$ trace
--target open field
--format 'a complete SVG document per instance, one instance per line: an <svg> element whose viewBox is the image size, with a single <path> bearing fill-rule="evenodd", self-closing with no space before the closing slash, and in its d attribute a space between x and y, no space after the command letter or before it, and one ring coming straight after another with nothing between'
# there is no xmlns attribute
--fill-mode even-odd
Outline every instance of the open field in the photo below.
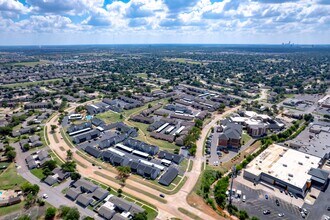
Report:
<svg viewBox="0 0 330 220"><path fill-rule="evenodd" d="M136 76L143 78L147 78L147 74L145 73L139 73L135 75L138 75Z"/></svg>
<svg viewBox="0 0 330 220"><path fill-rule="evenodd" d="M121 114L116 112L110 111L106 111L108 112L101 113L96 116L95 117L100 119L104 121L104 122L108 124L109 123L111 123L120 122L124 120L124 118L120 118L120 116Z"/></svg>
<svg viewBox="0 0 330 220"><path fill-rule="evenodd" d="M173 58L171 59L165 59L165 61L172 62L184 63L191 64L201 64L199 65L203 64L203 62L197 61L192 60L183 58Z"/></svg>
<svg viewBox="0 0 330 220"><path fill-rule="evenodd" d="M27 181L19 175L17 173L14 163L11 163L6 170L1 173L0 176L0 189L8 189L19 188L21 184L22 184Z"/></svg>
<svg viewBox="0 0 330 220"><path fill-rule="evenodd" d="M25 82L9 84L1 85L0 88L2 87L3 88L7 88L24 87L39 85L42 85L52 83L58 80L61 80L61 78L55 78L57 79L52 79L39 81L29 82Z"/></svg>
<svg viewBox="0 0 330 220"><path fill-rule="evenodd" d="M20 203L9 206L4 207L0 207L0 216L4 216L11 213L19 211L24 209L24 202L20 202Z"/></svg>
<svg viewBox="0 0 330 220"><path fill-rule="evenodd" d="M39 61L23 62L17 62L5 63L1 65L10 66L22 66L33 67L37 65L40 65L49 63L49 61L45 60L41 60Z"/></svg>

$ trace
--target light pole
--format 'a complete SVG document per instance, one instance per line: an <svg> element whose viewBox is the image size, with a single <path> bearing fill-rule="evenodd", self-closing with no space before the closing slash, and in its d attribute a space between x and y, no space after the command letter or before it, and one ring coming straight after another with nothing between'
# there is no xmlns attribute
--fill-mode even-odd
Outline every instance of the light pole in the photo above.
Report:
<svg viewBox="0 0 330 220"><path fill-rule="evenodd" d="M229 199L229 205L233 204L232 203L232 193L233 181L235 177L236 172L236 168L235 164L232 168L231 183L229 195L230 196Z"/></svg>

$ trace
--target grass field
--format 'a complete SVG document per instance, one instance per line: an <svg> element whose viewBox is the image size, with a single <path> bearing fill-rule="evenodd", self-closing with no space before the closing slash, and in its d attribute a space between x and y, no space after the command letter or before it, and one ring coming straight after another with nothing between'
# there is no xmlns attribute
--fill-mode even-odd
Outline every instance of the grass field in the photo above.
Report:
<svg viewBox="0 0 330 220"><path fill-rule="evenodd" d="M19 188L21 184L22 184L27 181L19 175L18 176L17 171L14 163L11 163L6 170L1 173L0 176L0 189L5 189L3 190L10 189L17 189Z"/></svg>
<svg viewBox="0 0 330 220"><path fill-rule="evenodd" d="M30 82L25 82L9 84L1 85L2 88L7 88L24 87L39 85L42 85L52 83L58 80L61 80L61 78L58 78L54 79L46 80Z"/></svg>
<svg viewBox="0 0 330 220"><path fill-rule="evenodd" d="M248 134L244 132L242 133L241 144L243 145L249 141L252 137Z"/></svg>
<svg viewBox="0 0 330 220"><path fill-rule="evenodd" d="M19 211L23 209L24 209L24 202L19 203L14 205L4 207L0 207L0 216L4 216L11 213Z"/></svg>
<svg viewBox="0 0 330 220"><path fill-rule="evenodd" d="M147 78L148 75L145 73L139 73L135 75L142 78Z"/></svg>
<svg viewBox="0 0 330 220"><path fill-rule="evenodd" d="M183 58L174 58L172 59L165 59L165 61L172 62L182 63L195 64L203 64L203 62L197 61L192 60Z"/></svg>
<svg viewBox="0 0 330 220"><path fill-rule="evenodd" d="M37 169L33 169L32 168L31 173L37 177L37 178L41 179L45 178L45 174L44 176L43 171L41 168L35 168Z"/></svg>
<svg viewBox="0 0 330 220"><path fill-rule="evenodd" d="M33 67L37 65L46 64L49 62L45 60L40 60L40 61L24 62L15 62L2 64L7 66L9 65L10 66L22 66Z"/></svg>
<svg viewBox="0 0 330 220"><path fill-rule="evenodd" d="M96 118L98 118L106 122L107 123L111 123L120 122L124 120L124 118L120 118L121 113L117 113L112 111L108 111L97 115Z"/></svg>

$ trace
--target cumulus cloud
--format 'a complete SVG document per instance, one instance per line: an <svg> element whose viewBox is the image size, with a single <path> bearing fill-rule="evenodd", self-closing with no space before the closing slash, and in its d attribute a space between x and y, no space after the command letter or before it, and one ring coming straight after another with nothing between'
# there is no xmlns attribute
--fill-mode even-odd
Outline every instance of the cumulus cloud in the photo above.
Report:
<svg viewBox="0 0 330 220"><path fill-rule="evenodd" d="M160 37L166 34L185 33L189 35L204 33L231 33L244 36L248 33L252 35L270 33L282 35L294 33L298 35L307 31L319 36L323 33L329 33L330 5L328 0L199 0L143 0L117 1L91 0L25 0L23 4L15 0L0 0L0 27L2 31L7 32L13 31L18 33L23 32L62 32L89 33L87 34L122 32L141 33L152 36L159 35Z"/></svg>

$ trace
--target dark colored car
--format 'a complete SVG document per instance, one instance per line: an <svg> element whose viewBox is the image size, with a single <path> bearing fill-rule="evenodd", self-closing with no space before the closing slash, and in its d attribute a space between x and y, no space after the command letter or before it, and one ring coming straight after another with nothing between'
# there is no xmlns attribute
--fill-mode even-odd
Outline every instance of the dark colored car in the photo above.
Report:
<svg viewBox="0 0 330 220"><path fill-rule="evenodd" d="M165 198L165 195L163 194L158 195L162 198Z"/></svg>
<svg viewBox="0 0 330 220"><path fill-rule="evenodd" d="M280 206L279 200L277 198L275 202L277 206Z"/></svg>

